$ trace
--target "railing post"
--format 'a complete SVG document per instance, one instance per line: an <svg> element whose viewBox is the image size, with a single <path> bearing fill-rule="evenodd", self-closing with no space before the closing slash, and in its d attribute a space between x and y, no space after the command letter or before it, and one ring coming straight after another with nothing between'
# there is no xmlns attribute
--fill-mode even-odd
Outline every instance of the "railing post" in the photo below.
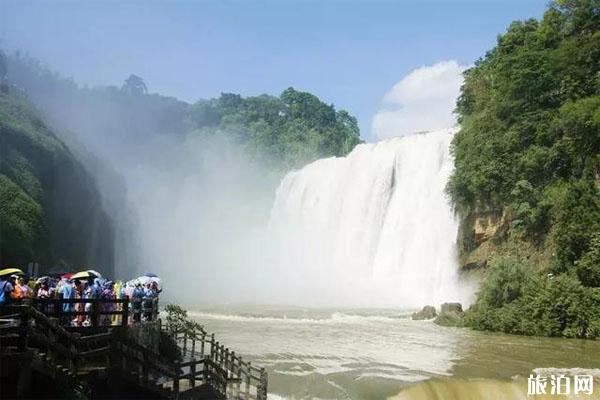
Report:
<svg viewBox="0 0 600 400"><path fill-rule="evenodd" d="M29 318L29 309L22 310L20 315L19 334L19 339L17 348L19 352L24 352L27 347L28 336Z"/></svg>
<svg viewBox="0 0 600 400"><path fill-rule="evenodd" d="M181 369L178 361L175 362L175 367L176 369L174 378L173 383L174 399L177 399L179 396L179 378Z"/></svg>
<svg viewBox="0 0 600 400"><path fill-rule="evenodd" d="M236 378L233 385L232 384L231 391L233 396L236 397L238 396L237 380L236 371L236 360L235 351L231 351L231 376L232 378Z"/></svg>
<svg viewBox="0 0 600 400"><path fill-rule="evenodd" d="M144 385L148 385L149 365L149 361L147 355L147 351L144 351L143 354L142 376L142 381Z"/></svg>
<svg viewBox="0 0 600 400"><path fill-rule="evenodd" d="M192 340L191 353L191 357L194 358L195 358L195 349L196 339L196 335L194 332L194 336L190 339Z"/></svg>
<svg viewBox="0 0 600 400"><path fill-rule="evenodd" d="M91 322L91 326L93 327L97 327L98 321L97 322L98 316L98 299L90 299L91 303L91 316L90 314Z"/></svg>
<svg viewBox="0 0 600 400"><path fill-rule="evenodd" d="M189 384L191 388L194 388L195 386L196 374L196 367L195 358L192 358L193 363L190 366L190 373Z"/></svg>
<svg viewBox="0 0 600 400"><path fill-rule="evenodd" d="M206 334L204 333L202 333L201 350L201 352L200 353L202 358L204 357L205 347L205 340Z"/></svg>
<svg viewBox="0 0 600 400"><path fill-rule="evenodd" d="M205 357L204 355L203 375L203 383L211 385L212 379L210 368L210 359L208 355L206 355Z"/></svg>
<svg viewBox="0 0 600 400"><path fill-rule="evenodd" d="M225 348L224 356L223 369L223 370L225 374L225 394L226 398L229 398L229 371L228 364L229 366L230 353L228 348Z"/></svg>
<svg viewBox="0 0 600 400"><path fill-rule="evenodd" d="M261 368L260 377L260 383L258 388L257 386L257 396L258 400L267 400L267 393L268 377L267 373L264 368Z"/></svg>
<svg viewBox="0 0 600 400"><path fill-rule="evenodd" d="M250 394L251 366L251 362L248 362L247 367L246 374L245 393L245 399L250 399Z"/></svg>
<svg viewBox="0 0 600 400"><path fill-rule="evenodd" d="M159 298L157 297L156 297L153 302L152 319L154 322L157 318L158 319L159 308L158 306L159 302Z"/></svg>
<svg viewBox="0 0 600 400"><path fill-rule="evenodd" d="M129 309L129 297L125 296L123 300L122 307L122 318L121 325L125 327L126 326L128 325Z"/></svg>

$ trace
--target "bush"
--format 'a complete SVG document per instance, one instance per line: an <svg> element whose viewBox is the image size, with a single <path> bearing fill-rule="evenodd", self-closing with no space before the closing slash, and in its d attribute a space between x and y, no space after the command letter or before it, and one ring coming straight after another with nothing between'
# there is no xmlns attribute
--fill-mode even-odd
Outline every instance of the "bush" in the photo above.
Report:
<svg viewBox="0 0 600 400"><path fill-rule="evenodd" d="M479 330L491 330L515 334L588 338L600 337L600 316L597 312L600 308L600 289L584 287L575 275L563 274L556 277L550 274L546 276L530 271L526 266L513 261L505 260L496 265L483 283L476 302L466 313L465 324Z"/></svg>
<svg viewBox="0 0 600 400"><path fill-rule="evenodd" d="M176 341L170 336L166 332L160 331L159 348L159 354L167 359L171 361L182 361L182 356L181 351L177 345Z"/></svg>
<svg viewBox="0 0 600 400"><path fill-rule="evenodd" d="M595 232L591 239L589 248L578 261L575 262L576 273L579 279L585 286L594 287L600 287L600 232Z"/></svg>

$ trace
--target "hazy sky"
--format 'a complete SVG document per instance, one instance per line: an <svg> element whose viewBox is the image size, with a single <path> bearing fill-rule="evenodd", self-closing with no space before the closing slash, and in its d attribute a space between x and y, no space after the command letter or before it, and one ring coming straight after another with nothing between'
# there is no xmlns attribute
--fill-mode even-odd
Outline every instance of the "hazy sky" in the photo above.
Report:
<svg viewBox="0 0 600 400"><path fill-rule="evenodd" d="M512 20L541 16L548 0L507 0L305 1L107 1L0 0L0 45L8 50L20 49L41 60L50 67L80 83L92 85L119 85L132 72L144 78L150 91L173 96L189 101L217 96L222 92L235 92L246 96L267 93L276 95L289 86L312 92L325 101L348 110L358 118L364 139L374 139L372 129L415 127L414 123L396 120L407 116L397 108L407 107L420 112L427 106L412 107L401 102L407 97L402 79L409 74L409 87L418 88L414 78L432 75L426 70L416 69L446 61L432 69L438 72L438 80L444 80L448 73L444 66L456 70L469 65L494 45L496 38ZM373 122L375 113L391 101L396 109Z"/></svg>

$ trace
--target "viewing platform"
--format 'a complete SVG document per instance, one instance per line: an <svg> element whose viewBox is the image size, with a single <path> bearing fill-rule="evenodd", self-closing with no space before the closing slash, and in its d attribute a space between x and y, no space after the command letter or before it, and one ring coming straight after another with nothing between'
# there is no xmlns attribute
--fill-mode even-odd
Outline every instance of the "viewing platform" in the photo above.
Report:
<svg viewBox="0 0 600 400"><path fill-rule="evenodd" d="M264 368L259 368L244 360L215 339L214 334L209 334L199 325L179 316L168 316L165 323L159 318L158 299L132 307L128 299L113 300L85 299L35 299L31 304L0 307L0 360L1 398L55 398L71 390L79 392L88 398L151 399L222 399L267 400L267 374ZM140 339L141 332L157 338L167 337L180 356L175 359L168 359L157 350L157 346L144 345ZM87 303L86 311L65 311L64 305ZM90 322L84 326L72 326L71 321L78 316Z"/></svg>

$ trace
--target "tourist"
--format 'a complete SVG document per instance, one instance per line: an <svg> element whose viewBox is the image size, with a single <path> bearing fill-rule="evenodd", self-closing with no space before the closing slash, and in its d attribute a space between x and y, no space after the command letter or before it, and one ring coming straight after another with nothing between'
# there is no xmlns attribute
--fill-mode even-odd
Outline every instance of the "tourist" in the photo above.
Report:
<svg viewBox="0 0 600 400"><path fill-rule="evenodd" d="M11 294L13 290L13 286L5 276L1 276L3 277L0 277L0 306L10 305L11 301Z"/></svg>
<svg viewBox="0 0 600 400"><path fill-rule="evenodd" d="M96 295L97 292L94 286L94 281L90 278L84 288L83 295L83 299L88 300L92 300L98 297ZM87 313L83 322L81 326L88 326L92 325L93 320L92 322L90 314L92 310L92 301L85 302L84 311Z"/></svg>
<svg viewBox="0 0 600 400"><path fill-rule="evenodd" d="M30 286L26 283L24 278L22 277L18 277L17 282L17 283L20 287L21 291L23 295L22 296L23 299L29 299L33 297L33 291Z"/></svg>
<svg viewBox="0 0 600 400"><path fill-rule="evenodd" d="M38 290L36 296L39 299L46 299L50 298L50 292L49 283L47 279L41 282Z"/></svg>
<svg viewBox="0 0 600 400"><path fill-rule="evenodd" d="M65 278L61 278L62 284L58 290L59 295L61 296L63 300L70 300L75 299L76 290L72 282ZM63 303L62 308L63 313L71 313L74 309L74 303ZM68 314L64 317L65 321L70 321L70 314Z"/></svg>
<svg viewBox="0 0 600 400"><path fill-rule="evenodd" d="M146 285L146 289L144 293L143 308L143 320L148 321L152 320L153 309L153 305L154 299L158 297L158 288L156 282L150 282Z"/></svg>
<svg viewBox="0 0 600 400"><path fill-rule="evenodd" d="M114 291L114 283L111 281L105 281L102 287L102 290L100 294L100 299L107 300L115 300L116 298ZM99 304L101 305L100 309L101 311L110 312L114 311L114 303L110 302L104 302ZM111 315L101 314L100 325L105 326L111 324Z"/></svg>
<svg viewBox="0 0 600 400"><path fill-rule="evenodd" d="M17 275L11 275L9 281L13 287L13 291L11 293L11 299L13 304L21 304L23 298L23 294L21 286L19 285L17 281L18 277Z"/></svg>
<svg viewBox="0 0 600 400"><path fill-rule="evenodd" d="M131 301L132 306L133 322L140 322L141 316L142 299L143 299L145 293L140 282L136 280L135 286L132 292Z"/></svg>
<svg viewBox="0 0 600 400"><path fill-rule="evenodd" d="M84 282L76 278L73 283L75 291L75 299L84 299L85 284ZM72 321L72 326L82 326L82 325L86 317L82 314L78 314ZM83 312L85 309L84 304L80 302L76 303L74 308L76 312Z"/></svg>

